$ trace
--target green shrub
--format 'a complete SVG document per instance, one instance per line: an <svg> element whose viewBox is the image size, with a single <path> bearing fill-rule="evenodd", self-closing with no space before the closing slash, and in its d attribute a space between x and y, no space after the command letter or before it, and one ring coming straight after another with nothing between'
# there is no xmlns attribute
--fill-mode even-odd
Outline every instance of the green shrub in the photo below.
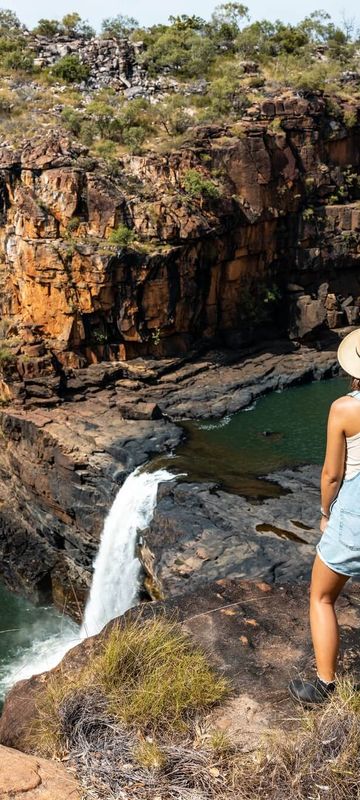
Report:
<svg viewBox="0 0 360 800"><path fill-rule="evenodd" d="M0 61L1 65L4 69L24 71L25 72L32 72L34 67L34 59L30 50L26 48L22 48L20 45L14 47L14 48L0 54Z"/></svg>
<svg viewBox="0 0 360 800"><path fill-rule="evenodd" d="M135 730L167 732L185 731L194 715L208 710L227 696L229 689L227 681L210 667L205 656L183 632L180 626L163 618L148 620L125 620L120 624L116 624L102 643L100 654L92 658L84 668L75 669L70 673L60 669L50 676L46 689L38 705L38 719L35 724L32 737L36 742L37 751L48 753L61 752L62 720L66 705L82 693L90 697L96 692L103 697L109 713L116 719ZM142 757L147 761L150 756L149 752Z"/></svg>
<svg viewBox="0 0 360 800"><path fill-rule="evenodd" d="M86 38L90 38L95 35L95 31L87 22L82 20L81 16L76 12L72 12L65 15L62 19L61 23L61 27L63 31L66 35L73 36L82 36Z"/></svg>
<svg viewBox="0 0 360 800"><path fill-rule="evenodd" d="M314 209L310 207L309 207L305 209L304 210L302 216L305 221L309 221L313 219L315 214Z"/></svg>
<svg viewBox="0 0 360 800"><path fill-rule="evenodd" d="M355 109L354 110L350 109L346 109L344 112L343 117L344 122L347 128L354 128L357 123L357 113Z"/></svg>
<svg viewBox="0 0 360 800"><path fill-rule="evenodd" d="M111 243L120 245L125 247L130 245L134 241L135 237L134 231L124 224L120 224L117 228L112 231L109 236L109 240Z"/></svg>
<svg viewBox="0 0 360 800"><path fill-rule="evenodd" d="M122 137L122 141L127 147L130 153L135 154L141 153L143 144L146 138L147 134L146 129L139 126L134 126L123 130Z"/></svg>
<svg viewBox="0 0 360 800"><path fill-rule="evenodd" d="M13 354L11 350L7 347L5 345L1 345L0 348L0 368L10 364L12 362L13 358Z"/></svg>
<svg viewBox="0 0 360 800"><path fill-rule="evenodd" d="M67 225L67 232L70 233L74 232L78 228L81 221L79 217L75 216L70 219Z"/></svg>
<svg viewBox="0 0 360 800"><path fill-rule="evenodd" d="M62 109L61 118L65 125L68 130L76 136L80 135L82 123L82 115L74 109L70 107L66 107Z"/></svg>
<svg viewBox="0 0 360 800"><path fill-rule="evenodd" d="M57 34L61 32L61 25L58 20L52 19L41 18L38 22L36 26L33 31L34 34L48 38L53 38Z"/></svg>
<svg viewBox="0 0 360 800"><path fill-rule="evenodd" d="M84 145L90 147L93 143L95 139L97 131L96 130L96 126L91 121L85 120L81 123L80 132L80 138Z"/></svg>
<svg viewBox="0 0 360 800"><path fill-rule="evenodd" d="M70 55L67 55L62 58L52 67L51 72L54 77L69 83L81 82L85 80L89 77L89 67L81 63L78 56L74 54Z"/></svg>
<svg viewBox="0 0 360 800"><path fill-rule="evenodd" d="M186 172L183 181L183 187L186 193L192 197L197 197L205 196L214 199L219 198L220 194L218 187L212 180L204 177L202 173L195 169L191 169Z"/></svg>

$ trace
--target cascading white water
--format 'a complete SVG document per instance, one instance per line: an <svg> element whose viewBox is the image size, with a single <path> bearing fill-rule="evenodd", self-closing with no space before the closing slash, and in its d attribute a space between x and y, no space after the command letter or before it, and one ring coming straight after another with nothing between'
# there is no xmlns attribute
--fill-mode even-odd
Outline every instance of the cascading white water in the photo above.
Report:
<svg viewBox="0 0 360 800"><path fill-rule="evenodd" d="M0 689L7 691L15 682L46 671L55 667L69 650L85 638L98 632L112 619L121 615L136 603L138 597L140 565L135 552L138 533L146 528L151 521L155 507L159 482L174 480L175 476L163 469L150 473L142 472L137 467L128 477L120 489L105 522L98 553L95 561L92 585L81 629L70 620L64 618L62 629L49 638L40 637L33 644L31 648L24 651L0 673Z"/></svg>
<svg viewBox="0 0 360 800"><path fill-rule="evenodd" d="M156 502L158 482L174 479L174 476L164 469L151 473L140 472L137 468L127 479L120 490L106 519L99 550L94 567L94 574L89 599L86 607L81 636L86 637L96 634L112 619L121 615L135 604L137 599L140 564L135 552L138 532L146 528L152 518Z"/></svg>

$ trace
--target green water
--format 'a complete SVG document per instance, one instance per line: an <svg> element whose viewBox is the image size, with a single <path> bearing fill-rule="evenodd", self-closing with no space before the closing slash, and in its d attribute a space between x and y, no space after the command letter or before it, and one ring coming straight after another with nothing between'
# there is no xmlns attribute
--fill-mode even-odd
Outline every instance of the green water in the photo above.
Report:
<svg viewBox="0 0 360 800"><path fill-rule="evenodd" d="M63 616L53 607L46 607L36 606L28 600L12 593L0 584L0 710L3 697L10 686L18 679L28 676L28 668L31 663L38 662L41 668L42 663L46 664L64 637L76 636L77 626L70 619Z"/></svg>
<svg viewBox="0 0 360 800"><path fill-rule="evenodd" d="M214 480L228 490L257 498L277 494L282 491L277 484L262 478L272 472L288 465L293 467L306 463L321 463L324 455L327 415L332 401L349 390L348 380L335 379L324 382L318 382L268 395L257 402L255 407L219 421L209 420L184 424L188 438L171 458L162 456L152 461L152 468L165 466L174 473L187 473L187 480ZM38 663L41 671L50 665L52 655L56 655L64 639L71 640L77 636L76 626L53 608L37 608L27 600L12 594L0 586L0 701L6 690L18 677L25 677L28 664Z"/></svg>
<svg viewBox="0 0 360 800"><path fill-rule="evenodd" d="M325 449L327 417L331 401L349 391L349 381L343 378L335 378L321 382L316 382L278 392L274 392L258 400L254 407L218 421L210 420L183 423L188 439L178 449L175 457L166 461L166 466L188 474L188 478L195 480L209 480L217 482L230 491L253 497L262 497L279 494L281 490L277 485L263 479L267 474L285 467L294 467L304 464L322 464Z"/></svg>

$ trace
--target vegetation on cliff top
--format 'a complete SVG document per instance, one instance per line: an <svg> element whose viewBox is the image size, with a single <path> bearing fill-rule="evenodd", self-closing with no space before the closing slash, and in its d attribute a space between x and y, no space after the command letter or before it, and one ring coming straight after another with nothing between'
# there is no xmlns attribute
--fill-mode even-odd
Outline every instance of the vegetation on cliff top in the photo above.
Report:
<svg viewBox="0 0 360 800"><path fill-rule="evenodd" d="M360 40L353 24L345 20L342 26L335 25L325 11L315 11L296 25L264 20L250 21L248 8L241 3L227 2L216 7L209 20L187 15L170 17L168 23L142 29L136 20L121 15L103 22L101 37L122 40L127 37L136 45L137 61L146 82L161 80L161 86L149 94L144 87L143 96L127 97L125 90L110 88L88 88L89 66L75 53L64 56L51 66L40 65L35 57L39 36L52 40L63 36L88 41L95 33L77 13L67 14L62 20L41 19L32 33L26 29L12 10L0 10L0 70L3 80L3 88L0 93L0 132L5 139L17 142L39 130L40 125L67 128L96 154L113 161L123 152L139 153L146 146L161 148L164 141L178 145L187 130L197 123L236 122L253 106L287 88L301 92L324 91L328 97L340 96L347 104L345 124L351 126L357 123L356 103L359 99ZM44 82L49 88L44 93Z"/></svg>

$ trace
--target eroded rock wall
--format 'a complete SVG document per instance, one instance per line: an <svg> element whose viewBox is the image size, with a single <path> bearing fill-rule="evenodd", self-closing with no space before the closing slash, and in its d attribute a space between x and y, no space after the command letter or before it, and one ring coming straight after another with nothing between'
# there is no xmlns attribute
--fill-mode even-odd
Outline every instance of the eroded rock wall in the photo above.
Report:
<svg viewBox="0 0 360 800"><path fill-rule="evenodd" d="M321 97L309 100L289 98L276 104L264 103L258 119L244 121L236 132L212 126L191 131L188 145L168 155L124 156L116 175L107 174L104 166L87 157L85 149L54 132L45 140L29 142L20 153L1 148L1 243L3 254L0 300L2 333L15 358L3 360L5 379L14 396L27 397L26 387L33 379L46 378L40 397L44 401L60 393L70 370L94 362L152 354L164 357L188 351L195 342L215 340L234 347L277 333L299 339L325 326L333 328L358 322L360 298L358 266L360 256L359 169L359 125L348 130L328 113ZM131 229L133 242L127 246L112 241L112 232L121 226ZM205 184L204 191L193 193L187 182L194 169ZM206 180L216 192L207 191Z"/></svg>

